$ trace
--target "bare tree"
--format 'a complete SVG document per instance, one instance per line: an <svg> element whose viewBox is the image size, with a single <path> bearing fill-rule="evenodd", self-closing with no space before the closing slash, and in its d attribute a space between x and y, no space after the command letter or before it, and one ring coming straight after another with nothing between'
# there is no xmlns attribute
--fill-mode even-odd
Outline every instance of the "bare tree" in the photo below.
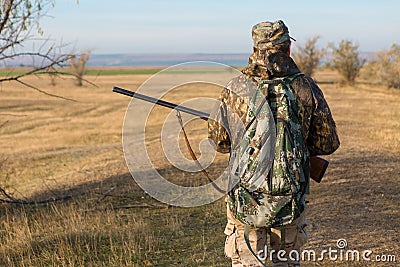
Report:
<svg viewBox="0 0 400 267"><path fill-rule="evenodd" d="M361 69L365 62L365 60L360 59L358 49L358 45L354 44L348 40L343 40L339 43L339 47L337 49L333 44L329 44L329 48L331 49L332 53L332 58L331 67L339 72L342 77L342 82L350 85L354 85L356 77L359 75Z"/></svg>
<svg viewBox="0 0 400 267"><path fill-rule="evenodd" d="M39 20L46 15L50 8L55 4L55 0L2 0L0 3L0 62L4 67L14 62L18 62L30 60L30 68L21 73L13 75L12 73L5 77L0 77L0 83L7 81L13 81L17 82L51 96L67 99L61 96L51 94L23 81L21 78L28 75L53 72L51 73L57 73L57 68L64 66L69 60L71 56L69 54L62 54L62 50L66 47L62 44L57 46L48 39L39 40L33 36L35 32L43 36L43 32L39 24ZM30 42L34 43L31 50L27 50L27 47Z"/></svg>
<svg viewBox="0 0 400 267"><path fill-rule="evenodd" d="M70 61L70 63L73 73L76 78L76 82L77 86L82 86L83 77L85 73L86 69L86 65L90 57L90 51L82 52L79 56L75 54L72 54Z"/></svg>
<svg viewBox="0 0 400 267"><path fill-rule="evenodd" d="M296 63L299 68L304 74L308 76L312 76L320 63L322 58L325 53L324 49L321 49L316 46L316 44L320 37L318 36L314 36L306 41L304 46L299 45L292 55Z"/></svg>

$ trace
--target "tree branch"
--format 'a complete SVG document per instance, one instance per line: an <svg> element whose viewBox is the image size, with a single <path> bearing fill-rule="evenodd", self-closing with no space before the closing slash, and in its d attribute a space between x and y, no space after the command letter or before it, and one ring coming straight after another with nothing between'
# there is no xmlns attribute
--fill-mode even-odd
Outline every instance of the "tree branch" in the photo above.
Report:
<svg viewBox="0 0 400 267"><path fill-rule="evenodd" d="M77 102L79 101L69 98L58 95L52 94L40 89L39 88L32 85L24 82L18 79L14 79L15 81L20 83L39 92L48 96L49 96L66 100L73 102Z"/></svg>
<svg viewBox="0 0 400 267"><path fill-rule="evenodd" d="M71 55L56 52L60 52L64 45L57 47L50 43L48 39L41 43L38 49L33 48L33 52L25 52L24 49L27 43L34 41L33 45L37 44L37 40L32 37L31 33L35 30L40 34L43 34L39 25L39 20L47 14L49 8L54 4L54 0L5 0L0 6L0 62L4 62L3 65L6 66L9 60L14 60L26 57L32 57L33 65L33 69L27 71L21 74L12 75L12 72L6 77L0 78L0 83L7 81L15 81L46 95L76 102L75 100L61 96L52 94L40 89L35 86L22 81L21 78L25 76L33 75L51 70L56 71L55 67L61 67L71 59ZM39 65L35 66L35 60L38 60ZM60 51L55 50L60 48Z"/></svg>
<svg viewBox="0 0 400 267"><path fill-rule="evenodd" d="M4 122L5 123L0 124L0 128L4 127L9 121L8 120Z"/></svg>
<svg viewBox="0 0 400 267"><path fill-rule="evenodd" d="M14 0L10 0L12 1L6 3L9 5L7 5L4 18L2 20L0 26L0 34L2 33L3 29L4 29L6 24L9 20L10 14L11 13Z"/></svg>
<svg viewBox="0 0 400 267"><path fill-rule="evenodd" d="M45 204L60 201L67 200L72 198L72 196L67 196L55 197L47 199L39 200L29 200L17 199L8 194L4 189L0 187L0 202L9 204L26 205Z"/></svg>

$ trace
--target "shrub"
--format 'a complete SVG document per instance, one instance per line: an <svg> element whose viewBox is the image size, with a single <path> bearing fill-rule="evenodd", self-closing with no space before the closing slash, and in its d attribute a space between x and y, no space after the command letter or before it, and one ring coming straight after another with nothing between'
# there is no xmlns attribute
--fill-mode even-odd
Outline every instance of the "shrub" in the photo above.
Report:
<svg viewBox="0 0 400 267"><path fill-rule="evenodd" d="M386 50L380 51L376 53L378 59L376 63L377 68L377 72L380 82L386 85L387 87L392 88L400 89L400 46L396 44L393 44L390 50Z"/></svg>
<svg viewBox="0 0 400 267"><path fill-rule="evenodd" d="M315 36L306 41L304 46L299 45L292 55L296 63L299 68L305 75L309 76L313 75L321 60L325 53L325 51L316 47L317 40L321 37Z"/></svg>
<svg viewBox="0 0 400 267"><path fill-rule="evenodd" d="M71 57L70 63L73 73L76 78L76 85L78 86L82 86L83 77L85 73L86 69L86 65L90 57L90 51L87 51L82 53L78 56L74 54Z"/></svg>
<svg viewBox="0 0 400 267"><path fill-rule="evenodd" d="M337 70L342 77L342 82L346 84L353 85L355 84L355 79L359 74L361 69L365 62L365 61L360 59L358 49L358 45L354 44L348 40L343 40L339 43L339 47L337 49L332 43L328 46L332 52L332 61L330 65L333 69Z"/></svg>

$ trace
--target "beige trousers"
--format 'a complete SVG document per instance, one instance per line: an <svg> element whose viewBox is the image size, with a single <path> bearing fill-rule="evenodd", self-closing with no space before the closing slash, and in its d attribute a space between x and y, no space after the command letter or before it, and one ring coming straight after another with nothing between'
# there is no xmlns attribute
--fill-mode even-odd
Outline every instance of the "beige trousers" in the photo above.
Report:
<svg viewBox="0 0 400 267"><path fill-rule="evenodd" d="M305 211L297 219L290 224L282 228L274 228L270 229L264 228L252 228L249 233L249 240L253 250L264 263L268 261L272 262L272 266L277 267L295 267L300 266L300 247L307 242L307 233L305 229L306 226ZM228 207L227 212L227 217L228 221L224 232L227 236L225 244L225 255L232 260L232 267L245 267L262 266L250 251L244 239L244 231L245 225L233 217ZM269 235L269 245L268 247L267 238Z"/></svg>

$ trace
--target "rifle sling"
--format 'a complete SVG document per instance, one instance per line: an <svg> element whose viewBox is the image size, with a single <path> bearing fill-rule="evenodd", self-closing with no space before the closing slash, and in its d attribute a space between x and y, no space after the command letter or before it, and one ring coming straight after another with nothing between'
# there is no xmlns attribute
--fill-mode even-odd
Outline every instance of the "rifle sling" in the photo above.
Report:
<svg viewBox="0 0 400 267"><path fill-rule="evenodd" d="M181 127L184 137L186 145L188 149L190 155L196 164L201 170L202 173L206 176L208 180L218 192L225 194L226 194L226 191L220 188L210 177L207 171L203 168L201 164L198 160L191 146L186 133L182 120L181 115L179 110L177 110L177 114L176 115L178 119L178 121Z"/></svg>

